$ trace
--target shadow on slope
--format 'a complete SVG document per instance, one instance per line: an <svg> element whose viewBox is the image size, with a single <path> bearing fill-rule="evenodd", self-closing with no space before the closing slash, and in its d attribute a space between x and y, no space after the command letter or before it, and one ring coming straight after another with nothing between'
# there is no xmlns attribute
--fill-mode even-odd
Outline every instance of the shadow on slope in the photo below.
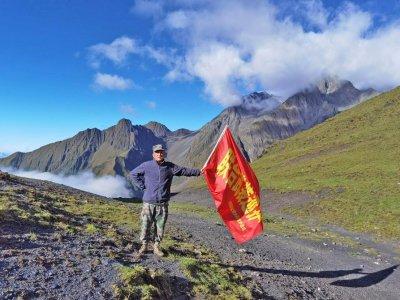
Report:
<svg viewBox="0 0 400 300"><path fill-rule="evenodd" d="M332 283L331 284L333 285L347 287L351 287L355 288L366 287L379 283L393 273L395 269L397 269L398 265L395 265L390 267L376 272L370 273L369 273L365 276L359 278L347 280L339 280Z"/></svg>
<svg viewBox="0 0 400 300"><path fill-rule="evenodd" d="M358 268L346 270L338 270L326 271L314 272L300 271L279 269L265 268L258 268L253 266L247 265L242 266L232 266L241 271L247 270L248 271L256 271L261 273L278 274L286 276L304 277L313 278L333 278L345 276L353 274L361 274L366 275L355 279L343 280L339 280L331 283L331 285L356 288L361 287L366 287L371 286L377 284L385 279L392 274L399 265L395 265L385 269L376 272L368 273L362 272L362 268Z"/></svg>

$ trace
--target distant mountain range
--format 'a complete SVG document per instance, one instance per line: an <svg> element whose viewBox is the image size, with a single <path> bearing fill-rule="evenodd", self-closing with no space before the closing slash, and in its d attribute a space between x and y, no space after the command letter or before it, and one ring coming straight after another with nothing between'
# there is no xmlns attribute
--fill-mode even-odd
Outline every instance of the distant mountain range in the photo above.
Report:
<svg viewBox="0 0 400 300"><path fill-rule="evenodd" d="M226 124L230 127L238 144L247 158L253 160L260 156L273 141L279 139L284 139L322 122L328 118L377 94L373 89L358 90L351 82L330 77L325 79L308 89L295 94L284 101L274 96L264 92L256 92L243 97L242 104L226 108L217 116L197 131L191 131L187 129L172 131L162 124L153 122L143 125L133 125L128 119L122 119L115 125L104 130L100 130L96 128L85 130L68 139L46 145L36 150L26 153L18 152L0 159L0 165L9 166L20 169L45 171L54 173L73 174L86 170L92 170L96 175L115 174L126 176L127 172L142 162L151 159L151 146L160 142L168 148L168 159L176 163L191 166L201 167L207 158L222 130Z"/></svg>

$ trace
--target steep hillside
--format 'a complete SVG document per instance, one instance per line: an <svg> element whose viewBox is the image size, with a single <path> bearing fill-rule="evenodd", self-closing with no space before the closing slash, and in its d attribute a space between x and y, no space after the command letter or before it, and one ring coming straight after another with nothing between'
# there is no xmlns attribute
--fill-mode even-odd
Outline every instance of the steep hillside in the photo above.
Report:
<svg viewBox="0 0 400 300"><path fill-rule="evenodd" d="M318 193L323 200L290 208L287 211L301 217L316 218L320 221L339 225L352 230L372 233L380 237L398 238L400 234L400 88L396 88L335 116L309 130L300 133L286 140L277 142L258 160L254 162L253 166L263 187L284 192L291 191L307 191Z"/></svg>

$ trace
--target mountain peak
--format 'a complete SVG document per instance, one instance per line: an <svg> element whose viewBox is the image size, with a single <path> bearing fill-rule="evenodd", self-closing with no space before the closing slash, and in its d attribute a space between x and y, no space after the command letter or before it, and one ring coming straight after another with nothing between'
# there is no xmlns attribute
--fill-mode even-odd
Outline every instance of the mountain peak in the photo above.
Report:
<svg viewBox="0 0 400 300"><path fill-rule="evenodd" d="M337 76L331 75L333 76L327 76L318 81L316 85L319 91L324 94L329 94L333 93L337 91L343 87L348 85L349 86L353 87L352 83L350 81L341 79Z"/></svg>
<svg viewBox="0 0 400 300"><path fill-rule="evenodd" d="M258 92L253 92L247 95L242 97L242 102L257 102L263 99L266 99L272 97L272 95L264 91L256 91Z"/></svg>
<svg viewBox="0 0 400 300"><path fill-rule="evenodd" d="M182 136L187 135L193 132L193 131L190 130L185 128L181 128L176 130L172 133L176 136Z"/></svg>
<svg viewBox="0 0 400 300"><path fill-rule="evenodd" d="M153 132L155 136L160 137L165 137L172 132L165 126L165 125L155 121L151 121L146 124L143 126L149 129Z"/></svg>
<svg viewBox="0 0 400 300"><path fill-rule="evenodd" d="M120 122L117 123L117 127L130 127L132 126L132 122L128 119L124 118L118 121Z"/></svg>
<svg viewBox="0 0 400 300"><path fill-rule="evenodd" d="M76 136L76 137L83 138L91 138L89 137L97 136L101 135L101 130L100 130L97 128L87 128L87 129L80 131Z"/></svg>
<svg viewBox="0 0 400 300"><path fill-rule="evenodd" d="M258 92L254 92L242 97L242 103L240 106L245 109L249 111L258 112L263 112L271 110L275 108L281 104L281 103L278 98L266 92L262 91Z"/></svg>

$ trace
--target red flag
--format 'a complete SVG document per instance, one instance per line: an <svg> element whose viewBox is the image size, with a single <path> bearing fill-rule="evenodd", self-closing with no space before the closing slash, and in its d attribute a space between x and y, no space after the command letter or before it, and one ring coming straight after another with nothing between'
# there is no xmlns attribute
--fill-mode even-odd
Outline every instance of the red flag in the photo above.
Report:
<svg viewBox="0 0 400 300"><path fill-rule="evenodd" d="M228 127L226 127L222 133L215 147L203 168L205 179L216 205L218 212L232 235L238 243L243 243L253 238L263 231L263 224L260 203L260 190L258 181L253 171L236 144Z"/></svg>

